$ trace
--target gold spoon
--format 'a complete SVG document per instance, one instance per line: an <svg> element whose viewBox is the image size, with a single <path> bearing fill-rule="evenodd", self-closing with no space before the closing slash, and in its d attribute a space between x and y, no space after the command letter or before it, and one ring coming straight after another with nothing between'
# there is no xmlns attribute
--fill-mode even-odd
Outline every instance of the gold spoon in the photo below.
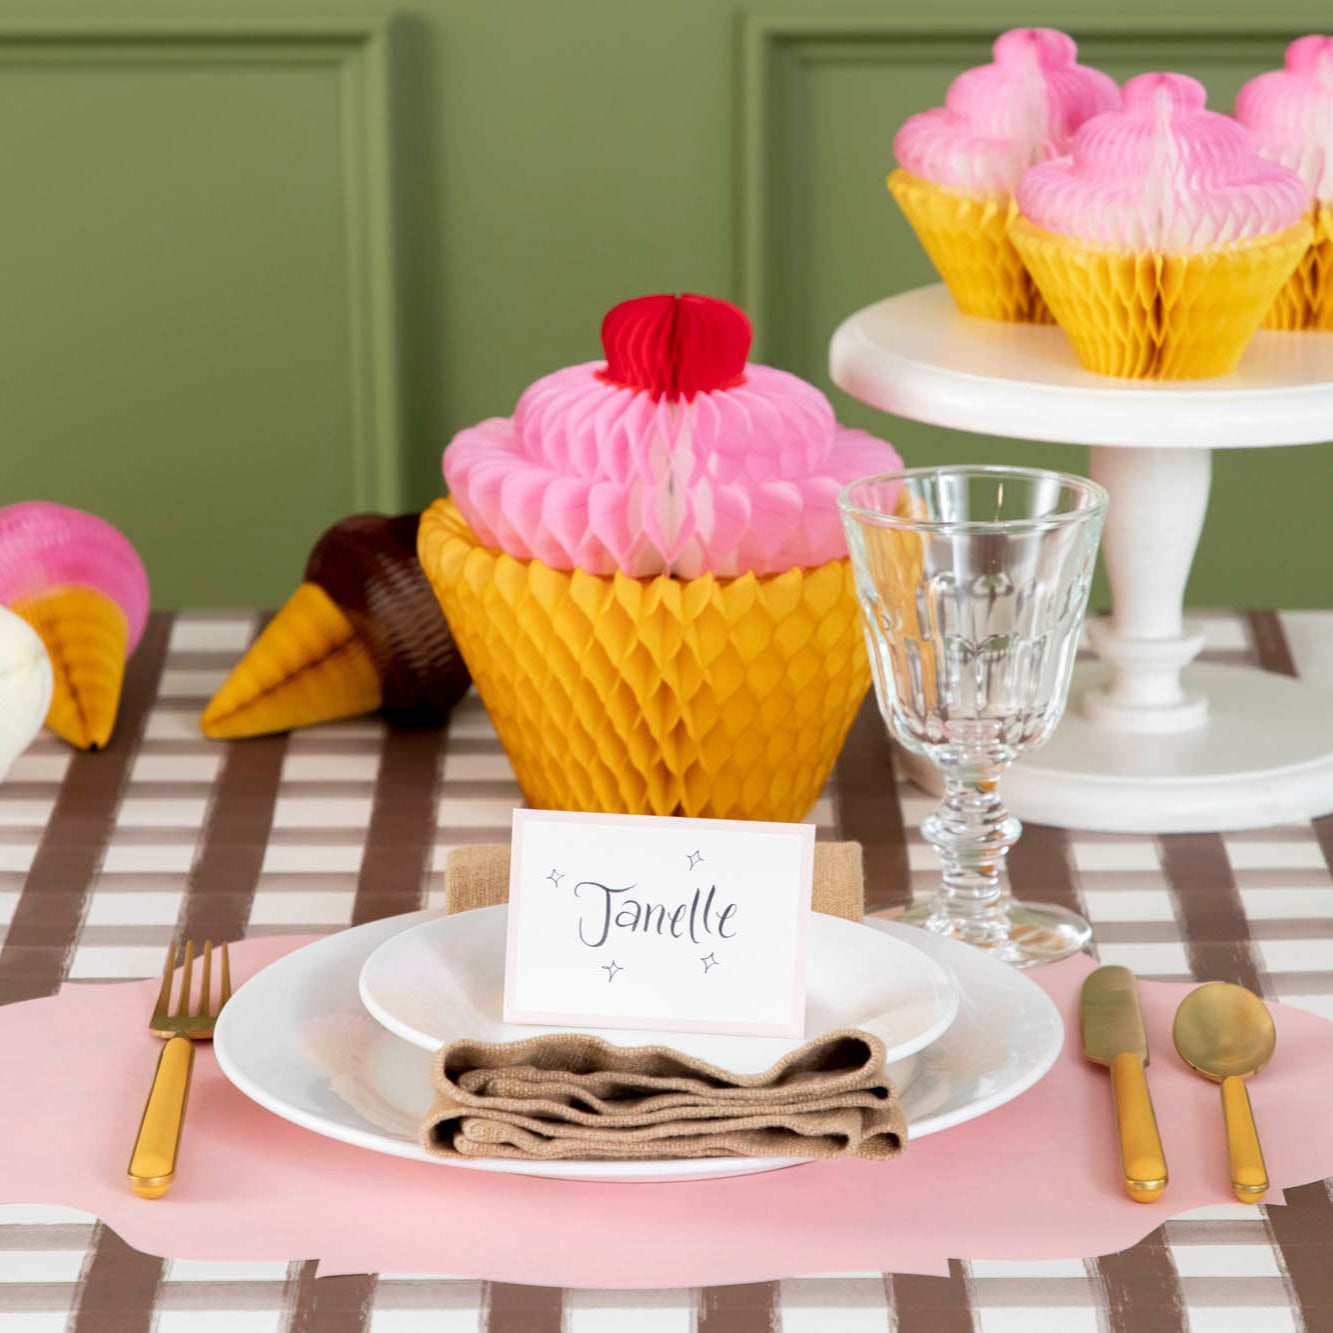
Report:
<svg viewBox="0 0 1333 1333"><path fill-rule="evenodd" d="M1178 1053L1194 1070L1221 1085L1234 1193L1241 1202L1258 1203L1270 1185L1244 1079L1262 1069L1272 1056L1277 1041L1273 1020L1264 1002L1243 986L1213 981L1197 988L1182 1001L1174 1018L1173 1039Z"/></svg>

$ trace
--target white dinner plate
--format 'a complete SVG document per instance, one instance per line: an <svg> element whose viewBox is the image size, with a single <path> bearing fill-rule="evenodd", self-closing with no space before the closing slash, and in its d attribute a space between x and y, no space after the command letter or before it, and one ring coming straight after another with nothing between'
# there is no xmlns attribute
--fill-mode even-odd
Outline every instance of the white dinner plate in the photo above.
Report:
<svg viewBox="0 0 1333 1333"><path fill-rule="evenodd" d="M386 939L435 916L421 912L374 922L325 937L278 960L242 985L223 1009L215 1031L214 1048L221 1070L239 1090L275 1114L320 1134L386 1154L465 1169L609 1182L693 1180L746 1174L796 1165L802 1158L722 1158L687 1161L597 1162L532 1162L509 1159L440 1159L419 1147L416 1128L430 1106L429 1053L387 1032L363 1011L357 984L364 962ZM887 1071L899 1089L911 1139L917 1139L968 1121L1013 1099L1040 1079L1055 1061L1063 1041L1063 1026L1054 1004L1030 978L978 950L895 923L874 921L866 924L915 946L951 969L959 984L961 1002L957 1018L942 1037Z"/></svg>
<svg viewBox="0 0 1333 1333"><path fill-rule="evenodd" d="M885 1043L887 1061L896 1061L928 1045L949 1027L959 1006L959 989L951 971L907 942L839 917L812 912L807 947L806 1009L803 1033L795 1037L759 1037L665 1030L577 1028L620 1046L664 1045L735 1073L761 1073L809 1039L842 1028L866 1029ZM502 1021L508 907L500 905L437 918L401 931L374 950L360 972L360 997L370 1015L403 1040L432 1051L461 1038L504 1043L549 1033L550 1028Z"/></svg>

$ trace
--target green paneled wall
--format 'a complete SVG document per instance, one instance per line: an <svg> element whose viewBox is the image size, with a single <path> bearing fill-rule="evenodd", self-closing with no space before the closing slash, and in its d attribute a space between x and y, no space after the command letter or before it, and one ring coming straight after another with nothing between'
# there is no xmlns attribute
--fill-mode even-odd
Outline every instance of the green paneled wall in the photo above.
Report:
<svg viewBox="0 0 1333 1333"><path fill-rule="evenodd" d="M355 508L418 504L439 492L439 451L458 427L508 410L525 383L556 366L596 355L599 315L618 298L653 290L701 290L745 300L757 318L764 357L828 385L823 361L831 328L853 309L932 275L883 188L893 130L908 112L938 102L952 73L984 57L991 33L1014 22L1053 22L1078 34L1086 56L1122 78L1145 67L1181 68L1203 77L1221 107L1249 74L1277 63L1289 37L1329 24L1326 0L1288 0L1256 16L1253 4L1186 1L1167 19L1153 3L1095 8L1077 1L1009 9L975 0L918 8L772 0L757 12L717 0L433 0L413 6L288 0L279 22L264 1L119 3L0 3L0 158L6 165L0 287L0 502L39 494L96 509L123 525L145 552L159 605L276 603L299 576L305 551L323 525ZM1332 606L1333 545L1323 516L1333 481L1333 449L1224 452L1189 599L1207 605ZM961 435L882 417L831 391L842 415L891 437L910 462L984 458L1082 467L1080 451Z"/></svg>

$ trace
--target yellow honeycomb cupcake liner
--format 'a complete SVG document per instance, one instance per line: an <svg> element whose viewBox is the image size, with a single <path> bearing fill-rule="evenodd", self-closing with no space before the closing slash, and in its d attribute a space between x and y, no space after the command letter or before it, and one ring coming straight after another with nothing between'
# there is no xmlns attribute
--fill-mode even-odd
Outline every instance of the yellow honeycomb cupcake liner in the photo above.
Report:
<svg viewBox="0 0 1333 1333"><path fill-rule="evenodd" d="M1320 202L1311 213L1312 238L1295 271L1283 287L1263 323L1264 327L1285 330L1312 330L1333 331L1333 203Z"/></svg>
<svg viewBox="0 0 1333 1333"><path fill-rule="evenodd" d="M1009 224L1016 211L1011 199L979 199L935 185L899 168L888 176L887 186L904 213L962 313L1000 321L1051 322L1052 316L1009 236Z"/></svg>
<svg viewBox="0 0 1333 1333"><path fill-rule="evenodd" d="M848 560L766 576L635 579L558 570L484 547L450 500L436 500L421 518L418 547L420 559L530 805L541 808L791 821L806 816L827 779L871 679Z"/></svg>
<svg viewBox="0 0 1333 1333"><path fill-rule="evenodd" d="M1010 226L1012 239L1083 366L1100 374L1141 379L1195 379L1229 374L1308 247L1312 229L1304 221L1278 234L1205 253L1182 255L1125 252L1085 244L1041 229L1020 217Z"/></svg>

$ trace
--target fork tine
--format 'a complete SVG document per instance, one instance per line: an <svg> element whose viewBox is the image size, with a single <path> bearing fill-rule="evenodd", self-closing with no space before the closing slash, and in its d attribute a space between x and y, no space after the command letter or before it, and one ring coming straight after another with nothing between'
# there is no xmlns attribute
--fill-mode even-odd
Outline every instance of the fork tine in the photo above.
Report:
<svg viewBox="0 0 1333 1333"><path fill-rule="evenodd" d="M175 1017L188 1016L191 990L194 944L192 940L186 940L185 945L184 956L182 968L182 980L175 1013Z"/></svg>
<svg viewBox="0 0 1333 1333"><path fill-rule="evenodd" d="M177 949L177 942L174 938L168 946L164 968L162 982L155 1005L155 1013L164 1016L168 1014L170 1007L172 977L174 972Z"/></svg>
<svg viewBox="0 0 1333 1333"><path fill-rule="evenodd" d="M227 1002L231 995L231 986L229 966L229 957L228 944L224 941L221 945L221 970L219 1007Z"/></svg>
<svg viewBox="0 0 1333 1333"><path fill-rule="evenodd" d="M211 941L206 940L203 946L199 1001L195 1012L196 1016L205 1016L210 1013L211 967Z"/></svg>

